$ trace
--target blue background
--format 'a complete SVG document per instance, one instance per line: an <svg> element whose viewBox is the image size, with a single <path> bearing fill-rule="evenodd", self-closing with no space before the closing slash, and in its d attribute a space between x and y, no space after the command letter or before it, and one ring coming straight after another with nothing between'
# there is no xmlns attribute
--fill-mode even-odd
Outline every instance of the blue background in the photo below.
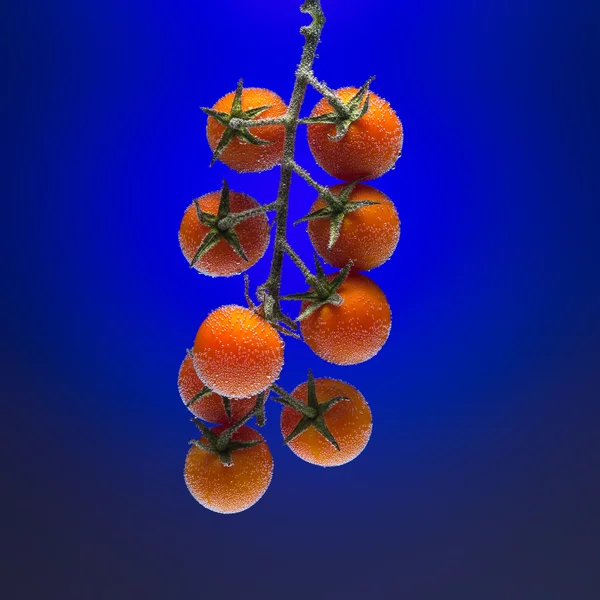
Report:
<svg viewBox="0 0 600 600"><path fill-rule="evenodd" d="M269 599L372 598L512 600L594 599L599 597L599 366L598 187L590 175L598 167L599 8L592 3L531 0L424 2L322 0L327 20L314 71L332 87L358 85L375 73L374 91L390 101L405 125L405 147L396 169L374 184L396 201L403 232L394 258L371 274L386 292L393 311L392 335L380 355L351 369L327 365L294 340L288 342L281 384L291 390L307 372L346 379L364 393L374 414L373 438L359 459L339 469L318 469L299 460L279 442L277 405L269 404L266 432L275 460L274 480L265 497L249 511L228 518L202 509L189 494L181 477L188 441L196 433L176 391L177 370L201 320L216 305L243 302L241 278L210 280L190 271L178 247L177 232L182 213L193 197L218 189L222 178L264 203L274 199L279 173L237 175L220 163L211 169L200 106L209 106L244 77L247 86L265 86L289 99L302 44L300 3L228 0L217 2L104 1L15 3L2 17L4 178L2 207L2 421L4 587L10 598L176 598L220 594ZM315 195L301 180L293 180L292 217L304 215ZM301 131L297 157L322 183L331 180L314 165ZM290 241L308 261L311 251L302 226L290 230ZM303 287L293 266L286 263L285 291ZM266 278L267 258L249 272L254 286ZM311 90L303 114L319 97Z"/></svg>

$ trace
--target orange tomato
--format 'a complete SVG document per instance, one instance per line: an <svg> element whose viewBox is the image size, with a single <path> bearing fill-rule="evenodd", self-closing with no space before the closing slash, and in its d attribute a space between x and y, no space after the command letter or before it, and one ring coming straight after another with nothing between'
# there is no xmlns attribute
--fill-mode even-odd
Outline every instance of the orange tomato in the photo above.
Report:
<svg viewBox="0 0 600 600"><path fill-rule="evenodd" d="M255 406L256 396L248 398L236 399L231 400L231 420L225 410L222 397L214 392L201 398L188 407L194 416L209 422L223 424L234 422L246 415ZM182 400L186 404L192 400L205 386L196 373L191 356L188 353L181 365L178 378L178 387Z"/></svg>
<svg viewBox="0 0 600 600"><path fill-rule="evenodd" d="M284 345L280 335L268 322L249 309L234 305L227 305L219 308L209 314L198 330L193 349L195 367L199 377L209 388L222 395L232 398L247 398L264 390L278 378L283 365Z"/></svg>
<svg viewBox="0 0 600 600"><path fill-rule="evenodd" d="M336 134L336 125L313 123L307 125L307 133L310 149L317 163L329 174L344 181L352 181L362 177L369 179L377 178L393 167L401 152L403 140L403 129L399 118L386 100L370 92L369 107L365 115L351 124L347 132L341 140L333 141L328 137ZM323 98L314 108L310 116L315 117L334 111L327 99ZM359 91L356 87L346 87L334 92L342 101L347 102Z"/></svg>
<svg viewBox="0 0 600 600"><path fill-rule="evenodd" d="M269 243L268 218L263 214L258 214L247 219L235 226L234 230L247 257L247 261L237 254L233 248L224 238L195 262L194 267L198 272L212 276L230 276L238 274L246 270L256 263L264 255ZM179 230L179 242L183 253L190 264L206 235L211 231L209 227L200 222L194 202L185 211ZM229 191L230 209L232 214L255 208L259 206L258 202L246 194ZM217 215L221 195L221 191L206 194L198 199L200 209L204 212Z"/></svg>
<svg viewBox="0 0 600 600"><path fill-rule="evenodd" d="M231 452L233 462L232 466L224 466L217 454L202 449L195 445L191 447L187 455L184 470L185 482L191 494L201 505L215 512L228 514L240 512L249 508L263 496L271 481L273 469L273 460L269 449L260 433L250 427L244 426L232 435L232 442L246 442L258 440L264 442L255 446L237 450ZM227 426L219 426L213 429L214 434L220 434ZM200 442L206 446L206 441L201 437Z"/></svg>
<svg viewBox="0 0 600 600"><path fill-rule="evenodd" d="M352 259L354 269L369 270L379 266L389 259L396 247L400 234L400 222L393 202L382 192L370 186L358 184L352 191L349 197L349 202L372 200L380 204L366 206L344 215L339 236L332 248L328 248L331 220L327 218L308 220L308 233L315 250L326 262L341 269ZM313 203L310 213L322 208L328 204L320 198ZM335 185L330 190L337 195L343 189L344 185Z"/></svg>
<svg viewBox="0 0 600 600"><path fill-rule="evenodd" d="M342 465L356 458L366 446L370 437L372 428L372 416L368 405L361 393L351 385L335 379L323 378L314 380L318 402L321 404L336 396L342 395L350 399L341 401L331 407L323 416L326 425L339 445L339 451L314 428L310 426L287 444L295 454L307 462L325 467ZM301 414L286 405L282 410L280 424L284 439L293 431L301 419ZM305 381L290 394L295 398L306 404L308 395L308 385Z"/></svg>
<svg viewBox="0 0 600 600"><path fill-rule="evenodd" d="M281 162L283 154L285 131L283 125L269 125L260 127L252 127L248 129L249 133L265 141L272 142L266 145L256 145L244 142L237 138L232 139L220 155L218 159L234 170L240 172L256 172L270 169ZM253 118L260 119L284 116L288 108L279 96L270 90L262 88L244 88L242 94L242 110L247 110L264 106L271 106ZM213 117L208 117L206 132L210 148L214 152L226 128ZM231 92L217 101L212 108L217 111L231 114L232 106L235 92Z"/></svg>
<svg viewBox="0 0 600 600"><path fill-rule="evenodd" d="M336 291L342 299L341 305L325 304L300 322L301 331L305 342L318 356L331 363L341 365L349 365L361 363L371 358L378 353L388 338L391 326L391 311L385 295L375 282L366 276L358 273L351 273ZM303 302L301 312L309 305Z"/></svg>

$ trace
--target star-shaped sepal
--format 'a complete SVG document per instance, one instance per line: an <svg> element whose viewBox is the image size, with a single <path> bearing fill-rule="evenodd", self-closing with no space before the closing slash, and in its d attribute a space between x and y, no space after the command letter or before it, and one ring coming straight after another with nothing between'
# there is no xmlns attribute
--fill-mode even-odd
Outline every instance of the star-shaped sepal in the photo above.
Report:
<svg viewBox="0 0 600 600"><path fill-rule="evenodd" d="M335 124L336 128L336 133L328 137L333 141L339 141L345 136L351 124L364 116L369 109L370 100L368 92L370 83L374 80L375 76L371 76L348 102L344 102L340 99L333 108L333 111L322 115L300 119L300 122L306 124L318 123L323 124Z"/></svg>
<svg viewBox="0 0 600 600"><path fill-rule="evenodd" d="M243 79L240 79L234 97L230 113L218 111L211 108L200 108L204 113L213 118L218 122L225 127L224 131L214 151L210 165L213 165L231 141L235 138L237 138L246 143L257 145L267 145L273 142L265 140L259 138L249 132L248 128L234 128L230 126L231 119L249 120L253 120L272 106L262 106L246 110L242 110Z"/></svg>
<svg viewBox="0 0 600 600"><path fill-rule="evenodd" d="M197 216L199 221L210 230L203 239L195 254L190 262L190 267L194 267L200 258L202 257L214 247L223 239L231 246L238 256L239 256L245 261L249 260L235 231L235 227L245 220L245 219L260 213L253 209L246 211L249 214L241 213L230 213L230 190L226 181L224 179L218 210L216 215L202 211L199 203L197 199L194 200Z"/></svg>
<svg viewBox="0 0 600 600"><path fill-rule="evenodd" d="M353 261L351 259L346 266L330 279L325 273L316 253L314 255L317 274L315 275L310 272L300 259L287 244L283 244L284 249L296 264L302 268L307 284L313 288L305 292L294 294L288 294L280 297L281 300L299 300L309 304L296 319L296 321L302 321L321 307L327 304L339 306L343 301L342 297L338 294L338 290L347 277L353 265Z"/></svg>
<svg viewBox="0 0 600 600"><path fill-rule="evenodd" d="M331 193L318 196L328 204L325 207L318 209L296 221L294 225L312 220L325 218L330 219L330 234L327 248L331 249L339 238L342 224L346 215L367 206L379 204L379 202L367 200L363 200L355 202L349 202L350 196L357 184L361 182L364 178L360 178L343 187L339 194L335 195Z"/></svg>
<svg viewBox="0 0 600 600"><path fill-rule="evenodd" d="M341 395L330 398L326 401L320 403L316 394L316 390L315 381L311 370L308 371L307 394L307 405L301 402L276 385L271 385L272 389L280 396L274 398L274 399L290 407L300 413L302 416L296 427L292 430L284 440L284 444L288 444L306 430L311 427L315 429L330 443L339 451L340 448L338 443L328 427L325 420L325 414L335 405L340 402L350 400L346 397Z"/></svg>
<svg viewBox="0 0 600 600"><path fill-rule="evenodd" d="M218 435L202 421L194 417L192 420L202 434L205 443L195 439L188 442L205 451L218 455L223 466L229 467L233 465L233 453L239 451L261 444L264 440L242 441L232 441L233 434L255 415L264 422L264 405L269 391L265 391L258 394L255 406L245 415L240 419L232 424Z"/></svg>

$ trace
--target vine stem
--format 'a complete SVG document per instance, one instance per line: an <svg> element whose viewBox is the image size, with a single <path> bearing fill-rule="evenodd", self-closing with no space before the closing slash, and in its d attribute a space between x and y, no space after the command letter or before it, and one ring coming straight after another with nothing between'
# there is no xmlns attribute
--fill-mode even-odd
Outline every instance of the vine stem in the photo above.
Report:
<svg viewBox="0 0 600 600"><path fill-rule="evenodd" d="M281 313L279 298L284 251L283 244L286 240L290 187L293 171L296 135L300 111L303 103L309 79L325 20L321 5L320 0L305 0L301 7L301 11L309 14L312 18L311 25L301 27L300 33L305 37L305 41L300 64L296 72L296 76L291 98L284 120L285 135L283 156L281 164L281 171L277 199L276 231L273 256L268 280L259 289L268 292L274 302L272 309L272 317L276 319Z"/></svg>

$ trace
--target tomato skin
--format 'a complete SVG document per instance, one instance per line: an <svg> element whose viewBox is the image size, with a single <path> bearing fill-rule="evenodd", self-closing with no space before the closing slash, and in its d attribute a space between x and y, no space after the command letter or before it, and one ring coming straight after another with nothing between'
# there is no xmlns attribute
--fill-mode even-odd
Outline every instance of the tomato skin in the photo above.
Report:
<svg viewBox="0 0 600 600"><path fill-rule="evenodd" d="M350 400L338 402L325 413L324 420L340 447L339 451L314 428L310 427L288 443L291 450L302 459L310 463L325 467L343 465L357 457L367 445L372 429L372 416L368 405L361 393L348 383L330 378L315 379L316 394L320 404L338 395L346 396ZM290 407L285 406L282 410L280 424L284 439L291 433L300 420L301 415ZM306 404L308 393L308 386L305 382L294 389L291 395Z"/></svg>
<svg viewBox="0 0 600 600"><path fill-rule="evenodd" d="M210 313L198 329L193 350L195 367L199 377L209 388L222 395L232 398L246 398L263 391L278 378L283 366L284 350L284 343L277 331L265 320L249 309L235 305L227 305L219 308Z"/></svg>
<svg viewBox="0 0 600 600"><path fill-rule="evenodd" d="M199 272L211 276L232 276L240 273L251 267L264 255L269 243L268 218L263 213L249 218L237 225L234 229L249 260L247 261L240 257L226 240L221 239L218 244L197 260L193 267ZM205 236L210 232L210 228L200 222L197 215L195 204L193 203L186 208L179 230L179 242L183 253L190 264ZM259 203L246 194L230 191L230 209L233 214L258 207ZM221 195L221 191L209 193L199 198L198 201L201 211L217 215Z"/></svg>
<svg viewBox="0 0 600 600"><path fill-rule="evenodd" d="M383 346L389 335L391 324L391 310L384 294L377 284L365 275L352 272L337 290L343 301L339 306L328 304L322 306L300 322L301 332L305 342L317 355L329 362L339 365L351 365L361 363L375 356ZM303 302L301 312L309 305Z"/></svg>
<svg viewBox="0 0 600 600"><path fill-rule="evenodd" d="M232 441L245 441L263 440L261 444L232 452L233 465L224 467L218 455L201 449L194 445L190 449L187 455L184 470L185 482L192 496L203 506L215 512L226 514L241 512L251 507L264 495L272 479L273 461L270 451L261 434L250 427L242 426L232 437ZM219 426L212 430L218 435L227 427ZM199 442L206 444L202 437Z"/></svg>
<svg viewBox="0 0 600 600"><path fill-rule="evenodd" d="M335 124L308 124L307 133L310 149L317 163L329 174L344 181L353 181L361 177L373 179L381 176L393 167L401 152L403 141L403 129L399 118L386 100L370 92L369 109L365 115L351 124L345 136L340 141L333 141L328 137L336 134ZM311 117L319 116L334 111L326 98L322 98L312 111ZM335 94L345 102L349 101L359 89L352 87L338 89Z"/></svg>
<svg viewBox="0 0 600 600"><path fill-rule="evenodd" d="M307 229L312 243L316 251L328 263L341 269L352 259L354 269L365 271L378 267L390 258L396 248L400 235L400 221L394 204L384 193L370 186L364 185L357 185L350 194L349 202L372 200L380 204L364 207L344 215L339 237L331 249L328 248L331 220L327 218L310 220ZM310 212L326 207L326 202L318 197L312 206ZM330 190L337 195L343 190L343 185L335 185Z"/></svg>
<svg viewBox="0 0 600 600"><path fill-rule="evenodd" d="M256 402L256 396L248 398L236 399L231 400L231 420L227 415L220 395L213 393L198 400L188 407L191 413L203 420L211 423L226 424L237 421L253 409ZM204 384L196 373L191 356L187 355L181 365L178 378L178 388L183 402L187 403L204 388Z"/></svg>
<svg viewBox="0 0 600 600"><path fill-rule="evenodd" d="M281 162L283 154L285 130L283 125L268 125L270 126L248 128L250 134L262 139L273 143L266 145L254 145L243 142L238 138L234 138L221 153L219 160L237 172L257 172L270 169ZM264 106L272 106L254 118L256 120L284 116L287 110L287 106L277 94L267 89L261 88L244 88L242 95L242 109L247 110ZM214 152L225 130L225 126L212 117L208 117L206 130L207 138L210 148ZM217 111L230 114L235 92L231 92L218 100L212 108Z"/></svg>

